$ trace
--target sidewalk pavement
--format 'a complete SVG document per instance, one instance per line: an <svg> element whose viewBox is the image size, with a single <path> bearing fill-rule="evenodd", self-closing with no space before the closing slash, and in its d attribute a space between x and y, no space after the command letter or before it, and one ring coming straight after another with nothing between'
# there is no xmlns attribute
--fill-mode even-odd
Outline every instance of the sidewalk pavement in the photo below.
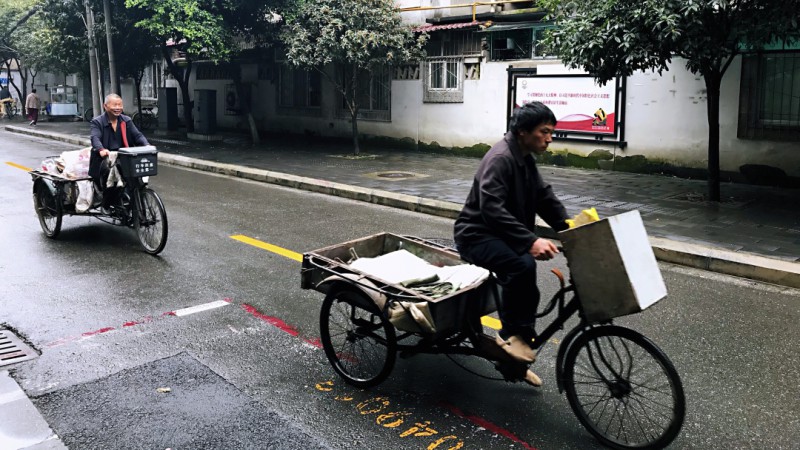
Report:
<svg viewBox="0 0 800 450"><path fill-rule="evenodd" d="M800 190L730 183L721 185L723 201L717 203L702 200L707 188L706 182L665 176L547 166L540 166L540 171L573 216L586 208L595 207L602 218L633 210L641 213L656 256L659 260L791 287L800 288ZM266 182L452 218L458 213L470 188L479 159L409 150L365 147L360 158L352 158L352 145L321 142L313 137L266 138L262 144L252 145L244 134L221 133L217 142L188 141L185 137L167 137L149 131L148 140L159 148L159 160L164 163ZM6 126L7 131L32 135L88 146L89 125L84 122L41 122L35 127L24 125ZM543 234L555 237L551 230L545 228Z"/></svg>

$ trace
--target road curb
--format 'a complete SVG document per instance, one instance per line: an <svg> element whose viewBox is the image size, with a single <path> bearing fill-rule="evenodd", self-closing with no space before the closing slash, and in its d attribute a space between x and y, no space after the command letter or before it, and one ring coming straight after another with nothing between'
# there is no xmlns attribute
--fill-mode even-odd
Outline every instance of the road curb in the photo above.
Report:
<svg viewBox="0 0 800 450"><path fill-rule="evenodd" d="M7 370L2 370L0 374L0 447L7 449L62 449L66 450L67 448L53 431L25 393L11 376Z"/></svg>
<svg viewBox="0 0 800 450"><path fill-rule="evenodd" d="M262 182L401 209L452 219L456 218L463 205L454 203L380 190L361 187L260 169L204 160L178 155L159 153L159 160L166 164ZM657 260L684 266L800 289L800 263L773 259L757 255L731 251L657 237L650 237L650 242ZM90 145L90 140L68 135L6 125L7 131L30 135L85 146ZM538 233L547 238L558 239L557 234L541 221L537 221Z"/></svg>

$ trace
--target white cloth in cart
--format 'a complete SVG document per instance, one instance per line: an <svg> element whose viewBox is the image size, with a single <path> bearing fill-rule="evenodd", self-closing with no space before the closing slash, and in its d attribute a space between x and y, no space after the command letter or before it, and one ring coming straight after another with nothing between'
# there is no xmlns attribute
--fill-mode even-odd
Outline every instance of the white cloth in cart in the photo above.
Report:
<svg viewBox="0 0 800 450"><path fill-rule="evenodd" d="M485 269L469 264L464 264L452 266L437 267L405 250L398 250L373 258L365 257L359 258L348 265L366 274L371 275L393 284L403 284L413 280L428 280L451 283L454 291L461 289L488 278L490 272Z"/></svg>
<svg viewBox="0 0 800 450"><path fill-rule="evenodd" d="M94 191L91 180L80 180L75 182L78 190L78 194L75 205L75 211L78 213L86 212L91 206L93 202Z"/></svg>

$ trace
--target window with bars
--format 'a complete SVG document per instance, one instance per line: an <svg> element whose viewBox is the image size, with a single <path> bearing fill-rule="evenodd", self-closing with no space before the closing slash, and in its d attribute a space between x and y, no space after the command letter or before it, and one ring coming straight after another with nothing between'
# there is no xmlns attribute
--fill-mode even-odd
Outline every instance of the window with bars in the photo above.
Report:
<svg viewBox="0 0 800 450"><path fill-rule="evenodd" d="M738 128L738 137L746 139L758 139L800 141L800 52L776 52L748 55L743 56L740 96L740 104Z"/></svg>
<svg viewBox="0 0 800 450"><path fill-rule="evenodd" d="M357 81L358 90L357 95L357 100L359 107L358 120L391 121L391 90L392 72L391 68L386 67L368 72L362 72ZM337 117L342 118L350 118L350 112L343 96L340 95L340 107L337 113ZM341 69L336 73L342 74ZM345 76L351 76L347 73Z"/></svg>
<svg viewBox="0 0 800 450"><path fill-rule="evenodd" d="M461 55L451 57L441 57L429 58L424 61L424 93L423 98L424 102L439 103L452 103L463 102L464 59Z"/></svg>
<svg viewBox="0 0 800 450"><path fill-rule="evenodd" d="M315 70L307 70L295 68L288 65L281 65L278 74L278 111L283 114L316 115L320 114L322 85L321 74Z"/></svg>

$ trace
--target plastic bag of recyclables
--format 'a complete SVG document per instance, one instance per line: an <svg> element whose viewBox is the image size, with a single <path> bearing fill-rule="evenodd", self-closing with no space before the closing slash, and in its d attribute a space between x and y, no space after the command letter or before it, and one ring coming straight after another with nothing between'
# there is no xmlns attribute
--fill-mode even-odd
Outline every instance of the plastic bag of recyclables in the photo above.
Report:
<svg viewBox="0 0 800 450"><path fill-rule="evenodd" d="M72 179L88 177L91 147L87 147L79 150L62 152L61 157L64 165L63 174L66 177Z"/></svg>

